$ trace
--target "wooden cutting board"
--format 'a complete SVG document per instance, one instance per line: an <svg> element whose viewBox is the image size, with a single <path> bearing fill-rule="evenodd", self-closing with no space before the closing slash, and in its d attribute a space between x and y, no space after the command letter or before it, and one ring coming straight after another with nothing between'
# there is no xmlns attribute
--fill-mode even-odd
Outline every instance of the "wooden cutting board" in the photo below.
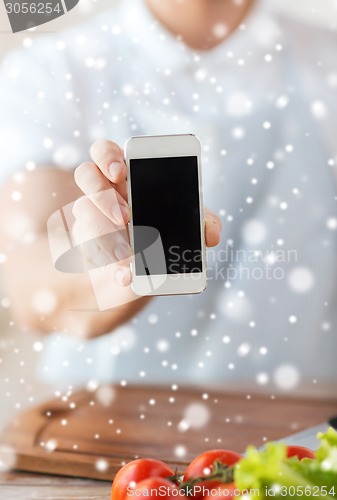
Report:
<svg viewBox="0 0 337 500"><path fill-rule="evenodd" d="M137 457L154 457L165 461L182 471L190 460L203 451L213 448L227 448L242 452L248 444L262 445L265 441L277 439L325 421L337 413L337 400L327 400L292 399L259 395L253 396L206 392L195 389L148 387L115 387L106 386L90 391L84 390L51 401L22 413L14 418L0 438L1 443L15 452L15 468L19 470L61 475L111 480L122 464Z"/></svg>

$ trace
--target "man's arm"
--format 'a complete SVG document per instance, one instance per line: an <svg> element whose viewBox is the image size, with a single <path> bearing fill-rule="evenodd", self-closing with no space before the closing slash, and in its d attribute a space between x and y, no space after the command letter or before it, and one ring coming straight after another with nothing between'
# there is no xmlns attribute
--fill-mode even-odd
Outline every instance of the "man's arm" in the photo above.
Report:
<svg viewBox="0 0 337 500"><path fill-rule="evenodd" d="M111 331L134 315L149 301L146 297L105 312L98 311L95 296L88 274L70 274L58 272L52 262L46 230L46 224L50 215L65 205L75 200L82 194L74 182L73 173L52 168L46 168L30 172L25 172L4 184L0 190L0 253L5 254L6 258L3 267L6 292L10 299L14 318L23 327L43 332L62 331L84 338L94 337ZM116 284L116 294L130 294L129 287L123 288Z"/></svg>

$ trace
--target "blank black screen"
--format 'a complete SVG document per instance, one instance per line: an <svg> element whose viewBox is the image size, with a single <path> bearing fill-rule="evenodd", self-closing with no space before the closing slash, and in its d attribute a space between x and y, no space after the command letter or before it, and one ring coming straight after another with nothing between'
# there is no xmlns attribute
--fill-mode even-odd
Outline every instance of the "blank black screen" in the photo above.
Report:
<svg viewBox="0 0 337 500"><path fill-rule="evenodd" d="M162 267L152 263L144 264L144 251L149 244L148 240L144 235L143 226L153 228L159 232L163 246L165 257L167 274L181 274L195 272L202 272L199 186L197 156L192 156L186 157L131 159L130 166L132 205L134 232L135 267L136 275L157 274L163 274Z"/></svg>

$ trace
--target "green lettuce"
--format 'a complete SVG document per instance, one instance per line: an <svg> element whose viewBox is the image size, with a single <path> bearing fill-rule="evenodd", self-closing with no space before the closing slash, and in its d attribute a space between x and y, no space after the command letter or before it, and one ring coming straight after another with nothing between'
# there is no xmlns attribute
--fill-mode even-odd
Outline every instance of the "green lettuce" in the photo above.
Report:
<svg viewBox="0 0 337 500"><path fill-rule="evenodd" d="M337 432L330 427L327 432L318 436L321 442L316 454L316 458L299 460L297 457L287 458L287 448L285 444L279 443L268 443L262 451L252 446L248 447L244 458L235 466L234 477L236 487L242 491L251 491L251 497L267 498L271 497L288 500L301 497L305 499L312 498L329 500L337 496Z"/></svg>

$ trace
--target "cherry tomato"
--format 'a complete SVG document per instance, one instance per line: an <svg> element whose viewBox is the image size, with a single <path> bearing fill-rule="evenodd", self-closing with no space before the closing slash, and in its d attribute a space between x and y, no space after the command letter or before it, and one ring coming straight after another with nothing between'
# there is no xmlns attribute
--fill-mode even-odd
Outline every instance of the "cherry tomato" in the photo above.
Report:
<svg viewBox="0 0 337 500"><path fill-rule="evenodd" d="M151 478L166 478L174 475L173 470L165 463L161 461L153 459L140 459L130 462L120 469L116 475L113 482L111 492L111 500L125 500L128 496L128 488L137 486L140 481Z"/></svg>
<svg viewBox="0 0 337 500"><path fill-rule="evenodd" d="M189 481L192 479L202 476L210 475L212 473L214 462L217 461L229 467L241 460L242 456L234 451L217 449L208 451L200 455L190 463L184 475L184 482ZM195 497L207 496L208 492L219 487L219 482L216 478L201 482L197 486L202 486L202 492L196 489L195 493ZM206 495L202 494L207 491Z"/></svg>
<svg viewBox="0 0 337 500"><path fill-rule="evenodd" d="M291 446L287 446L287 457L289 458L294 456L298 457L299 460L302 460L304 458L315 459L315 453L311 450L308 448L302 446L290 445Z"/></svg>
<svg viewBox="0 0 337 500"><path fill-rule="evenodd" d="M211 494L207 496L206 496L204 500L229 500L235 497L235 491L236 493L236 497L238 496L237 489L234 483L222 484L220 483L215 489L219 492L213 495Z"/></svg>
<svg viewBox="0 0 337 500"><path fill-rule="evenodd" d="M152 478L145 479L136 484L137 493L136 500L151 500L151 496L155 500L159 498L164 498L168 500L178 500L184 496L182 491L179 492L179 488L175 484L168 480L164 478L160 477L150 477ZM126 497L132 499L132 492L131 495ZM175 490L175 493L172 492Z"/></svg>
<svg viewBox="0 0 337 500"><path fill-rule="evenodd" d="M208 475L212 472L213 468L213 464L217 461L225 465L230 466L238 462L242 457L241 455L235 452L227 450L215 449L203 453L193 460L188 467L184 475L184 482L194 478L202 476Z"/></svg>

